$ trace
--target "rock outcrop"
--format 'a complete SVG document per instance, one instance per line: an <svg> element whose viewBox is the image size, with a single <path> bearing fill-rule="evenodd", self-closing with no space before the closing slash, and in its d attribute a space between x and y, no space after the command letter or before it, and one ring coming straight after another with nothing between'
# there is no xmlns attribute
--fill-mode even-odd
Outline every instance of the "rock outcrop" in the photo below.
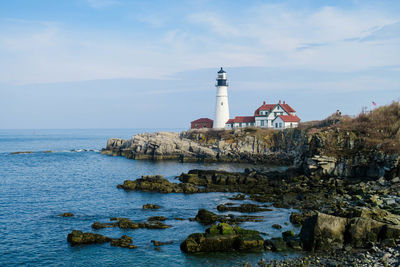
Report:
<svg viewBox="0 0 400 267"><path fill-rule="evenodd" d="M67 236L67 240L72 246L76 245L89 244L97 244L106 243L111 241L111 238L104 236L100 234L90 233L85 233L81 231L75 230L74 230Z"/></svg>
<svg viewBox="0 0 400 267"><path fill-rule="evenodd" d="M233 227L225 223L221 223L217 225L214 225L210 228L206 230L206 233L197 233L189 235L181 244L180 247L182 251L187 253L206 252L218 252L241 251L259 251L263 249L264 240L263 239L258 231L243 229L239 227Z"/></svg>
<svg viewBox="0 0 400 267"><path fill-rule="evenodd" d="M194 220L199 222L204 225L208 225L213 224L217 222L221 222L231 224L239 224L243 222L259 222L263 221L264 217L262 216L250 216L248 215L236 216L232 214L226 215L218 215L205 209L200 209L197 214Z"/></svg>
<svg viewBox="0 0 400 267"><path fill-rule="evenodd" d="M116 187L121 188L127 190L138 190L146 192L174 193L196 193L200 190L194 185L186 183L176 184L178 183L172 183L167 180L160 175L153 176L142 176L142 178L133 181L129 180L125 180L123 184Z"/></svg>
<svg viewBox="0 0 400 267"><path fill-rule="evenodd" d="M96 244L108 243L109 241L111 246L126 248L133 249L137 247L133 245L132 246L133 238L125 235L121 236L121 238L111 238L104 236L100 234L90 233L85 233L81 231L75 230L73 230L67 237L67 241L73 246L79 245Z"/></svg>
<svg viewBox="0 0 400 267"><path fill-rule="evenodd" d="M287 131L278 133L268 132L268 136L257 136L251 128L246 130L239 130L230 132L220 131L212 131L208 132L196 131L191 131L179 133L162 132L156 133L146 133L135 135L129 140L125 140L114 138L108 140L106 148L102 150L102 154L118 156L123 156L134 159L167 160L179 160L185 162L201 161L210 162L220 161L227 162L266 162L278 164L291 164L295 156L295 147L299 145L295 141L289 144L283 140L294 138L302 133L299 131ZM282 138L282 142L278 141Z"/></svg>
<svg viewBox="0 0 400 267"><path fill-rule="evenodd" d="M250 128L227 131L191 131L179 133L169 133L163 132L149 134L145 133L133 136L131 140L112 139L108 140L106 149L101 150L103 154L124 156L128 158L137 159L163 160L170 159L186 162L196 161L211 162L221 161L228 162L270 163L282 165L292 165L308 176L315 175L329 177L359 177L376 179L382 177L389 180L400 177L400 154L395 152L382 150L379 145L375 149L366 145L365 136L354 131L337 128L330 128L323 130L313 131L309 129L288 129L281 131L276 131Z"/></svg>
<svg viewBox="0 0 400 267"><path fill-rule="evenodd" d="M341 249L348 245L355 248L368 248L375 244L380 243L384 245L394 245L400 241L400 225L389 224L381 222L368 218L362 218L358 217L352 218L346 218L319 213L307 218L304 223L300 233L300 238L304 249L314 251L320 250L323 251L329 251Z"/></svg>
<svg viewBox="0 0 400 267"><path fill-rule="evenodd" d="M125 218L110 218L110 221L114 221L116 222L106 223L95 222L92 224L92 228L97 230L98 229L117 227L123 229L136 229L140 228L153 229L164 229L172 227L170 226L172 225L167 225L157 220L153 220L149 222L134 222L129 219Z"/></svg>

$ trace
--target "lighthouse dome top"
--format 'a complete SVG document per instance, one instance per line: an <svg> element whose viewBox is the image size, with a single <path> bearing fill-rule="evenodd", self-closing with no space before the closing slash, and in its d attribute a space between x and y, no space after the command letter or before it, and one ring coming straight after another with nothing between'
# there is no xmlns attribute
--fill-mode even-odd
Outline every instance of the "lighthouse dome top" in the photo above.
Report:
<svg viewBox="0 0 400 267"><path fill-rule="evenodd" d="M222 66L221 69L217 72L220 73L227 73L223 70Z"/></svg>

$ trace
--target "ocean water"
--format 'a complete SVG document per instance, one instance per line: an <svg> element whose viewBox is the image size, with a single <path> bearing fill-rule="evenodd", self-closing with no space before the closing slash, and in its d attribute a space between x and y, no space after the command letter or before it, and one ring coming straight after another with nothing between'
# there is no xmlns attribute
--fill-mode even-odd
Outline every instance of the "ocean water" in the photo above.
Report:
<svg viewBox="0 0 400 267"><path fill-rule="evenodd" d="M227 199L233 194L222 193L192 194L194 195L127 192L115 187L124 180L138 178L142 175L161 174L172 181L180 174L194 168L240 171L249 166L245 164L216 164L182 163L171 161L159 162L130 160L122 157L113 157L99 154L99 150L106 145L107 139L113 137L128 138L137 133L145 131L140 129L123 129L105 130L0 130L0 266L199 266L240 266L247 262L254 264L261 259L283 258L297 256L292 254L266 252L262 253L219 253L192 255L183 254L178 245L190 234L196 232L204 232L205 227L196 222L172 220L176 217L188 219L195 216L199 208L205 208L218 213L216 206L221 203L236 202ZM108 244L79 246L71 247L67 241L67 235L73 230L98 233L115 238L125 234L133 237L133 244L139 247L134 250L112 247ZM109 222L109 217L126 217L136 221L145 221L149 216L163 215L169 219L165 223L172 225L172 228L160 230L141 229L133 230L123 230L116 228L103 229L95 231L90 228L94 221ZM284 225L289 221L290 209L274 209L273 211L254 214L265 216L265 221L256 223L252 222L242 223L242 227L259 230L271 236L279 236L282 231L294 229L294 225ZM167 241L175 241L169 245L162 246L160 251L155 250L150 240ZM155 211L142 210L142 205L147 203L158 204L163 208ZM76 216L66 218L57 216L64 212L72 212ZM270 226L275 223L281 224L283 228L280 232ZM11 154L18 151L33 151L29 154ZM271 165L265 168L276 168Z"/></svg>

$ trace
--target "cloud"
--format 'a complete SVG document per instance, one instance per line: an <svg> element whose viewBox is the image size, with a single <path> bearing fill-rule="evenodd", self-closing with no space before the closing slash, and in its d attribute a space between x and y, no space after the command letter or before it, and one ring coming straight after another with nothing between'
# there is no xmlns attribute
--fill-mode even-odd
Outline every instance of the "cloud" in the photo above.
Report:
<svg viewBox="0 0 400 267"><path fill-rule="evenodd" d="M207 29L223 36L238 36L239 32L234 26L229 24L224 21L220 14L213 13L209 12L203 12L199 13L194 13L189 15L188 17L188 21L194 24L197 24L202 25Z"/></svg>
<svg viewBox="0 0 400 267"><path fill-rule="evenodd" d="M103 16L80 21L73 24L68 20L56 22L36 21L31 23L10 19L0 27L0 61L1 82L28 83L38 83L120 78L168 78L176 72L223 66L232 67L254 66L275 68L284 70L291 68L333 72L348 72L377 67L400 65L400 57L398 41L399 15L393 14L389 10L364 7L349 9L338 6L308 7L296 8L287 4L254 4L243 6L235 10L222 10L213 5L178 6L173 2L166 12L161 7L157 10L141 7L128 3L114 0L86 0L93 8L117 7ZM112 16L112 24L102 20L111 18L107 16Z"/></svg>
<svg viewBox="0 0 400 267"><path fill-rule="evenodd" d="M360 41L379 41L396 39L400 40L400 21L397 21L397 22L384 25L378 29L375 30L363 38L360 39ZM399 44L400 46L400 41Z"/></svg>

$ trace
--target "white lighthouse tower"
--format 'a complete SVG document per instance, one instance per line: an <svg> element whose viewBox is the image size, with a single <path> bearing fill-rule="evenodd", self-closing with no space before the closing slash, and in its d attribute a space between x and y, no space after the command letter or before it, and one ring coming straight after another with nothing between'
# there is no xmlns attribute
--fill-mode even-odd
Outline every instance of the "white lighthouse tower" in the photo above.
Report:
<svg viewBox="0 0 400 267"><path fill-rule="evenodd" d="M226 73L223 69L222 66L218 73L216 81L217 92L216 99L216 104L215 119L214 123L213 128L219 129L223 129L224 128L226 123L229 119L229 112L228 95L227 88L228 90L228 85L226 77Z"/></svg>

